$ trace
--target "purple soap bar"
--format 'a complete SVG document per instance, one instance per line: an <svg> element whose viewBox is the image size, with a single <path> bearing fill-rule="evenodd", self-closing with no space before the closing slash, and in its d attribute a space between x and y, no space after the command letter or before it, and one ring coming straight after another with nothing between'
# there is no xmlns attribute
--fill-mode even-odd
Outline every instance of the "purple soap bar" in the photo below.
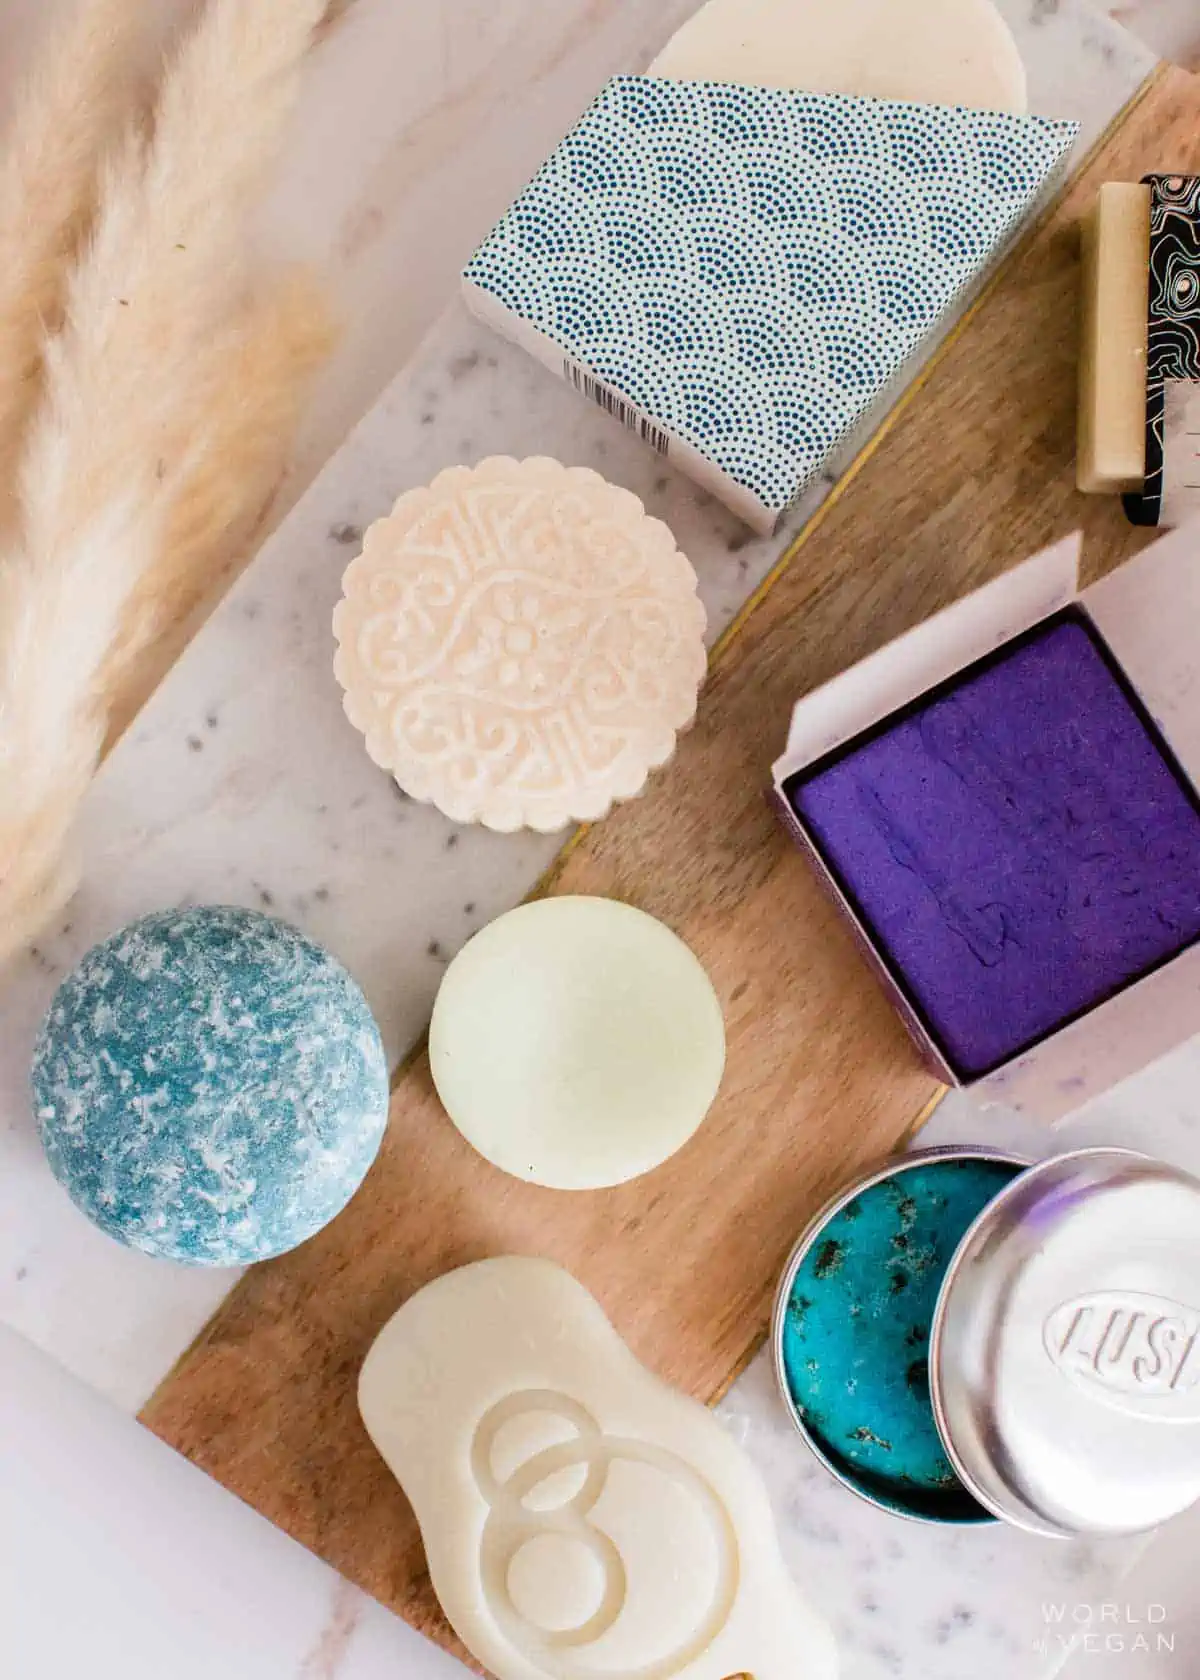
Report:
<svg viewBox="0 0 1200 1680"><path fill-rule="evenodd" d="M979 1077L1176 954L1200 936L1200 816L1196 796L1116 669L1098 634L1079 610L1068 608L786 783L787 796L890 967L959 1077Z"/></svg>

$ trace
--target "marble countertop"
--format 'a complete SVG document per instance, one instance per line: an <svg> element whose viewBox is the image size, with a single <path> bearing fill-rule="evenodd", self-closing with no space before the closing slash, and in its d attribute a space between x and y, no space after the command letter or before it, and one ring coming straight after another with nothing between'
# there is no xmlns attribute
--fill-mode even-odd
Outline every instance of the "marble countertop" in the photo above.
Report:
<svg viewBox="0 0 1200 1680"><path fill-rule="evenodd" d="M95 786L83 826L88 875L68 917L8 981L0 1030L0 1318L75 1374L79 1389L33 1355L0 1356L0 1400L72 1443L66 1457L95 1466L103 1430L121 1432L130 1513L103 1563L114 1584L98 1601L87 1649L128 1680L155 1673L209 1601L212 1662L250 1680L369 1680L396 1671L432 1680L450 1665L403 1627L205 1482L168 1517L160 1447L102 1406L134 1412L235 1279L177 1269L116 1248L82 1221L49 1178L32 1130L24 1082L32 1033L55 983L92 941L144 909L213 898L277 910L334 948L364 983L395 1057L419 1034L444 964L475 928L524 894L559 842L457 829L403 799L370 763L343 718L329 669L328 620L342 568L364 525L442 465L491 453L554 452L627 484L670 524L699 571L714 633L725 625L776 557L781 543L752 539L732 518L542 371L451 307L435 319L461 258L606 74L644 62L691 0L520 0L501 8L460 0L424 9L420 52L409 58L377 51L401 11L363 1L313 89L263 234L276 246L328 254L354 321L294 473L297 491L402 360L402 372L299 501L114 754ZM1053 1545L1007 1530L952 1534L888 1519L846 1494L801 1449L776 1400L761 1356L722 1402L720 1415L767 1472L789 1561L835 1619L850 1680L919 1674L923 1680L1030 1680L1060 1668L1066 1653L1047 1632L1046 1604L1074 1611L1110 1601L1143 1547ZM1153 54L1077 0L1003 0L1029 66L1033 109L1082 120L1086 147L1148 72ZM1129 1140L1200 1169L1200 1049L1191 1045L1073 1120L1053 1141ZM142 1521L179 1537L178 1568L162 1566L154 1615L115 1620L111 1605L138 1603L125 1553ZM1045 1153L1049 1137L948 1097L926 1133L929 1141L968 1141L975 1134ZM266 1580L259 1656L235 1657L251 1618L219 1588L225 1528ZM18 1596L18 1630L49 1599L35 1550L18 1549L29 1588ZM35 1485L0 1448L0 1481L46 1526ZM55 1680L70 1664L31 1659L12 1671ZM66 1496L47 1506L65 1530L75 1506ZM127 1509L111 1490L92 1509ZM214 1570L210 1600L193 1589ZM308 1619L286 1615L293 1594Z"/></svg>

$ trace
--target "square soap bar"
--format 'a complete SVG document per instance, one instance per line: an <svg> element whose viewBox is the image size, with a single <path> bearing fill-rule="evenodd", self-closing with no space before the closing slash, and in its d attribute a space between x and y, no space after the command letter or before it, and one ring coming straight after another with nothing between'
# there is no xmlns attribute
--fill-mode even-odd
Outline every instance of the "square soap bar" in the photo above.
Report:
<svg viewBox="0 0 1200 1680"><path fill-rule="evenodd" d="M1110 182L1103 184L1081 226L1082 280L1077 465L1077 487L1085 493L1114 493L1143 490L1146 465L1148 312L1151 188L1141 183Z"/></svg>
<svg viewBox="0 0 1200 1680"><path fill-rule="evenodd" d="M1062 166L1078 129L1074 123L953 107L623 75L611 81L481 246L463 272L468 306L641 435L760 530L769 531L883 394L910 356L985 273Z"/></svg>
<svg viewBox="0 0 1200 1680"><path fill-rule="evenodd" d="M1047 619L785 782L783 793L886 966L960 1080L982 1077L1200 939L1200 801L1085 612L1073 606Z"/></svg>

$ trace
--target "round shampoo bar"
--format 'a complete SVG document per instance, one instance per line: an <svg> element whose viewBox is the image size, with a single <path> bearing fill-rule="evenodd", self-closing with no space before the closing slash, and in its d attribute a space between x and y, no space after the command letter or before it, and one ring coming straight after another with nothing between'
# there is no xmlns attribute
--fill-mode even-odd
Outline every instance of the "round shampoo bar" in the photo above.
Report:
<svg viewBox="0 0 1200 1680"><path fill-rule="evenodd" d="M708 0L668 43L650 69L653 75L941 104L1022 113L1028 109L1024 66L1007 24L991 0L827 0Z"/></svg>
<svg viewBox="0 0 1200 1680"><path fill-rule="evenodd" d="M467 944L447 970L434 1007L429 1039L431 1070L442 1103L465 1138L493 1164L518 1177L553 1188L587 1190L619 1184L657 1167L691 1138L714 1100L723 1073L725 1044L721 1007L703 967L685 944L663 924L630 906L597 897L556 897L524 905L494 921Z"/></svg>
<svg viewBox="0 0 1200 1680"><path fill-rule="evenodd" d="M677 733L692 721L705 668L705 614L696 592L696 577L665 524L647 516L639 499L586 469L565 467L554 460L491 458L473 469L454 467L400 498L390 515L374 524L344 577L344 597L335 611L336 669L347 715L365 737L369 753L415 799L432 803L450 818L506 832L526 828L547 832L604 815L614 802L640 793L650 771L672 756Z"/></svg>
<svg viewBox="0 0 1200 1680"><path fill-rule="evenodd" d="M285 1252L311 1236L344 1208L378 1152L388 1113L388 1071L380 1035L360 988L335 958L284 922L242 908L212 906L172 910L142 918L93 948L59 988L38 1037L31 1074L35 1110L49 1164L78 1207L109 1236L151 1255L195 1265L240 1266Z"/></svg>

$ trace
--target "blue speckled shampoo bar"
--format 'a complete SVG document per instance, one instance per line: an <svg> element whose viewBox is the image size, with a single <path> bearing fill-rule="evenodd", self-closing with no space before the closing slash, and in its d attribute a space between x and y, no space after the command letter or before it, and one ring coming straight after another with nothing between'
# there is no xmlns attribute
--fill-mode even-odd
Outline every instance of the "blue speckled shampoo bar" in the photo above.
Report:
<svg viewBox="0 0 1200 1680"><path fill-rule="evenodd" d="M149 1254L189 1264L235 1266L271 1257L300 1244L341 1211L375 1158L387 1120L389 1081L380 1035L362 992L340 963L285 922L235 907L199 907L148 915L92 949L59 988L37 1039L32 1074L33 1103L50 1167L81 1210L111 1237Z"/></svg>
<svg viewBox="0 0 1200 1680"><path fill-rule="evenodd" d="M916 349L983 275L1061 168L1078 128L1071 122L861 98L624 76L612 80L481 246L463 273L469 306L670 457L759 530L769 531L880 397Z"/></svg>

